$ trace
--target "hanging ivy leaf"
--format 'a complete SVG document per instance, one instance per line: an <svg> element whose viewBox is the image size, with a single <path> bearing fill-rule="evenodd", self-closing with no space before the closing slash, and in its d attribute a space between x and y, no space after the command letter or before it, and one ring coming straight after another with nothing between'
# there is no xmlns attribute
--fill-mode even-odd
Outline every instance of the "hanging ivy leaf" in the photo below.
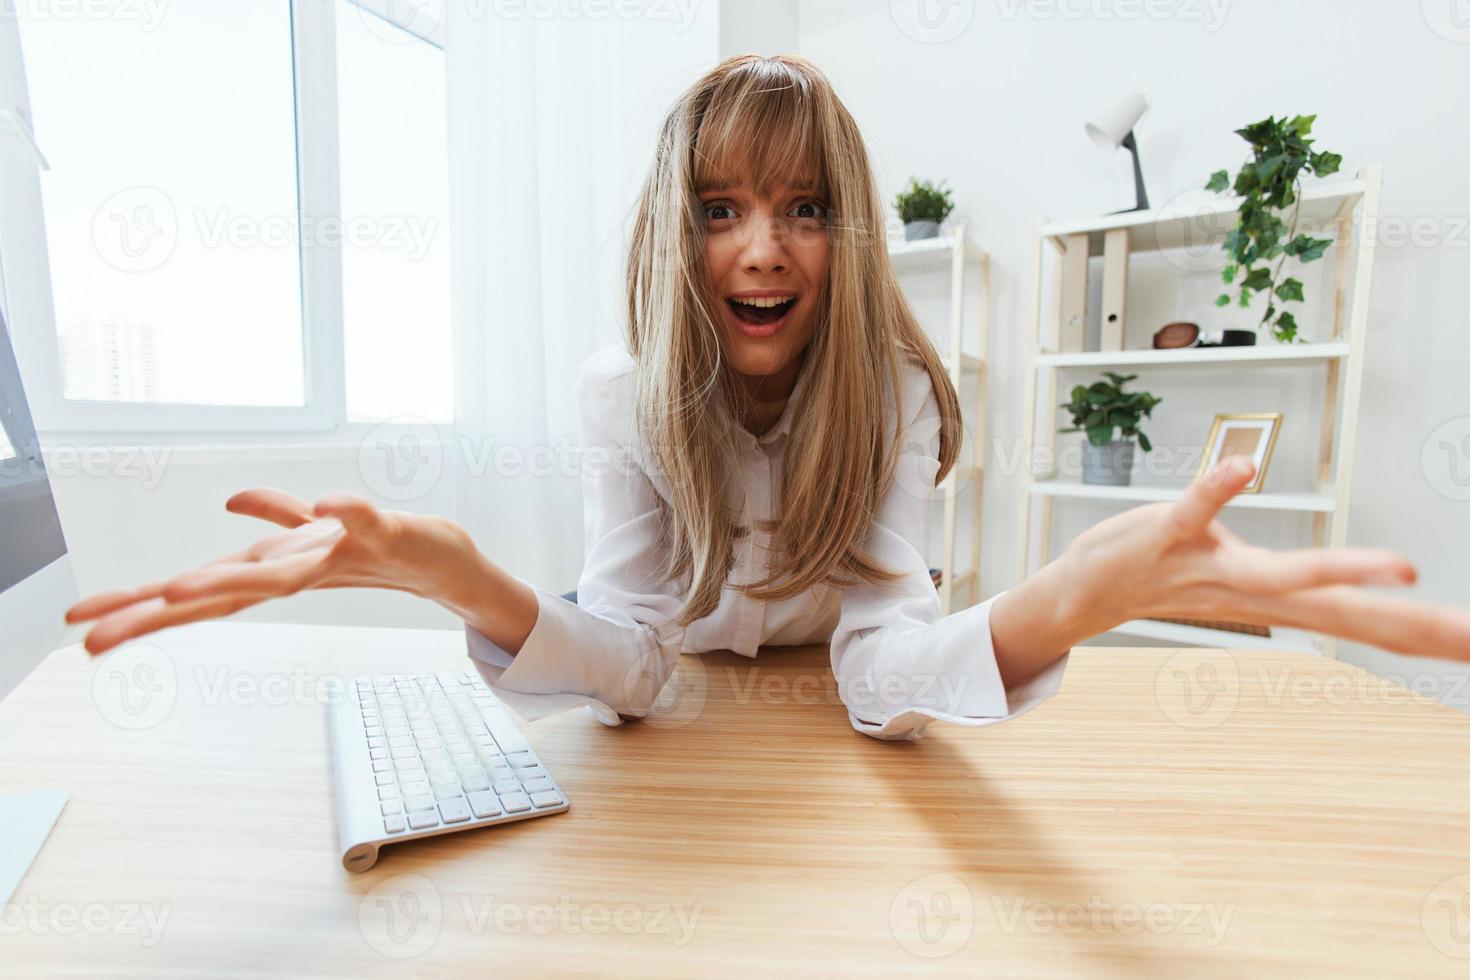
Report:
<svg viewBox="0 0 1470 980"><path fill-rule="evenodd" d="M1289 301L1302 301L1304 297L1302 283L1294 277L1288 277L1275 288L1275 295L1284 302Z"/></svg>
<svg viewBox="0 0 1470 980"><path fill-rule="evenodd" d="M1276 303L1304 302L1304 285L1296 277L1281 277L1287 256L1303 263L1319 260L1333 241L1295 232L1303 171L1321 177L1337 172L1342 162L1341 155L1327 151L1314 151L1311 135L1316 115L1298 115L1288 118L1271 116L1234 131L1252 147L1250 157L1241 165L1232 183L1228 170L1212 172L1205 188L1219 194L1231 187L1241 198L1236 225L1227 232L1223 246L1228 260L1221 272L1222 282L1235 288L1239 306L1248 307L1253 294L1260 292L1272 297L1258 326L1270 326L1278 341L1293 342L1299 338L1294 315L1278 309ZM1232 303L1228 291L1215 299L1217 308Z"/></svg>

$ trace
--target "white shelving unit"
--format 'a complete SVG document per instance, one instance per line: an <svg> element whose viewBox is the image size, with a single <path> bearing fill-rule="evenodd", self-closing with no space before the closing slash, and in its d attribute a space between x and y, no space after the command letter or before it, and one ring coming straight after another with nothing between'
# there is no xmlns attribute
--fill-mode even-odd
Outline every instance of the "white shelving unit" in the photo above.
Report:
<svg viewBox="0 0 1470 980"><path fill-rule="evenodd" d="M1034 300L1029 361L1025 379L1024 459L1033 459L1039 445L1054 459L1058 426L1054 406L1038 417L1038 405L1055 406L1061 372L1118 368L1183 371L1199 365L1274 364L1326 371L1316 475L1313 486L1296 491L1238 495L1228 507L1311 514L1313 544L1343 547L1346 541L1364 358L1375 227L1381 183L1381 167L1374 164L1352 179L1324 182L1303 188L1301 218L1321 229L1335 229L1331 337L1319 342L1282 345L1265 336L1253 347L1170 350L1063 350L1063 337L1081 338L1081 323L1064 324L1063 274L1051 276L1057 294L1048 323L1043 323L1043 294L1048 255L1054 267L1067 257L1070 244L1082 257L1104 251L1105 265L1113 260L1114 241L1122 240L1124 255L1120 281L1126 281L1126 254L1195 245L1203 239L1221 244L1236 220L1239 200L1222 198L1187 213L1157 210L1038 225L1033 261ZM1178 500L1186 487L1153 485L1113 487L1089 485L1022 467L1019 579L1029 574L1035 552L1043 562L1050 559L1052 514L1056 500L1085 499L1137 503ZM1333 638L1275 627L1270 638L1145 619L1124 624L1117 633L1186 645L1251 647L1336 655ZM1121 288L1113 293L1121 316L1124 306ZM1085 296L1086 276L1080 275L1080 289Z"/></svg>
<svg viewBox="0 0 1470 980"><path fill-rule="evenodd" d="M942 552L937 567L941 569L940 601L943 612L951 612L956 590L965 589L973 603L980 600L980 568L983 486L983 448L987 443L987 421L989 313L989 255L968 238L966 225L962 223L937 238L889 244L889 253L896 274L902 279L905 272L948 268L950 276L949 325L948 337L940 352L957 392L966 374L976 378L976 394L969 426L977 455L972 466L955 465L941 486L943 510ZM966 490L971 494L971 543L972 567L961 570L955 567L959 496ZM971 271L979 272L978 316L967 317L965 307L966 278ZM973 325L975 345L967 351L965 343L967 325ZM969 487L961 488L961 480L968 479Z"/></svg>

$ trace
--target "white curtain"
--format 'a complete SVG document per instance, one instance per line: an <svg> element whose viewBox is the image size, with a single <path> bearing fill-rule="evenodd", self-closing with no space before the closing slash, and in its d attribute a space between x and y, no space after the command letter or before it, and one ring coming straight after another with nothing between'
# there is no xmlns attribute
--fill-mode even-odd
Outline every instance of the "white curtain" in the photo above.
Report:
<svg viewBox="0 0 1470 980"><path fill-rule="evenodd" d="M513 571L548 587L573 587L581 562L576 460L564 451L578 440L573 386L581 359L621 335L622 268L629 218L652 151L658 122L675 97L718 58L719 4L662 2L598 4L448 0L445 14L449 93L450 190L453 231L453 310L456 340L458 437L472 452L452 454L458 464L479 463L459 473L459 513L489 551ZM536 467L550 459L555 472L533 474L486 463L498 447L542 454Z"/></svg>

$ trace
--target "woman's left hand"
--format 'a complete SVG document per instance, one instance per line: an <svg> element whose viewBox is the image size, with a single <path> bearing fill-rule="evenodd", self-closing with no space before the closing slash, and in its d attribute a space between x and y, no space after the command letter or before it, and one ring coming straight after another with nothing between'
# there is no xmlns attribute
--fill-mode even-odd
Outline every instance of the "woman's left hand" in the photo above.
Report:
<svg viewBox="0 0 1470 980"><path fill-rule="evenodd" d="M1097 524L1077 538L1058 561L1059 589L1077 635L1095 635L1128 620L1159 617L1225 620L1258 625L1292 627L1331 635L1406 654L1470 661L1470 611L1393 598L1363 588L1413 585L1418 576L1411 562L1391 551L1367 548L1278 550L1250 545L1215 520L1222 507L1252 481L1254 466L1240 457L1222 463L1191 485L1179 501L1136 508Z"/></svg>

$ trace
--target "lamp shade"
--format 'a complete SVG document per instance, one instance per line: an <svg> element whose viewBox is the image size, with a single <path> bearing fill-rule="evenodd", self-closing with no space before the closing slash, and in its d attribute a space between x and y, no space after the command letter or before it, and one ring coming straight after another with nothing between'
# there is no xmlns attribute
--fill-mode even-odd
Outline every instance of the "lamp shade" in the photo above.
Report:
<svg viewBox="0 0 1470 980"><path fill-rule="evenodd" d="M1133 92L1125 95L1087 122L1086 129L1089 136L1101 146L1117 149L1149 107L1148 99L1141 93Z"/></svg>

